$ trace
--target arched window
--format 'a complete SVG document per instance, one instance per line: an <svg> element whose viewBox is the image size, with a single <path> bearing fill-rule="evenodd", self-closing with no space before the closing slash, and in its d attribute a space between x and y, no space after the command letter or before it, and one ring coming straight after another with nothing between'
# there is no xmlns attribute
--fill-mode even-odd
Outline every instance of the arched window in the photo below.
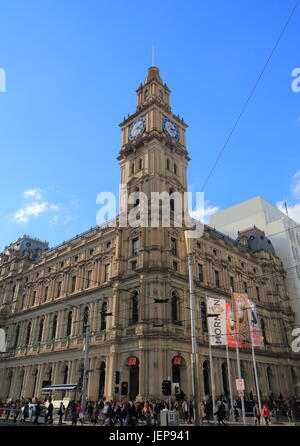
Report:
<svg viewBox="0 0 300 446"><path fill-rule="evenodd" d="M89 308L87 307L85 307L83 317L83 333L86 333L87 328L89 321Z"/></svg>
<svg viewBox="0 0 300 446"><path fill-rule="evenodd" d="M63 384L67 384L68 380L68 366L66 366L64 370L63 379Z"/></svg>
<svg viewBox="0 0 300 446"><path fill-rule="evenodd" d="M107 304L105 301L102 305L101 314L101 322L100 329L102 330L106 330L106 318L107 308Z"/></svg>
<svg viewBox="0 0 300 446"><path fill-rule="evenodd" d="M148 99L149 95L148 89L147 88L144 92L144 100L146 101Z"/></svg>
<svg viewBox="0 0 300 446"><path fill-rule="evenodd" d="M138 206L140 203L139 197L139 193L140 191L138 187L136 189L135 187L134 193L137 198L135 200L134 207Z"/></svg>
<svg viewBox="0 0 300 446"><path fill-rule="evenodd" d="M69 311L67 321L67 325L66 336L70 336L71 335L72 319L72 311Z"/></svg>
<svg viewBox="0 0 300 446"><path fill-rule="evenodd" d="M242 379L246 380L247 378L247 374L245 365L241 360L241 375Z"/></svg>
<svg viewBox="0 0 300 446"><path fill-rule="evenodd" d="M31 323L30 321L27 327L26 338L25 342L26 344L27 345L28 345L30 340L31 328Z"/></svg>
<svg viewBox="0 0 300 446"><path fill-rule="evenodd" d="M131 299L131 322L132 324L136 324L138 322L139 318L139 296L137 291L136 291L132 294Z"/></svg>
<svg viewBox="0 0 300 446"><path fill-rule="evenodd" d="M267 367L267 376L269 389L272 393L273 389L273 378L272 371L270 367Z"/></svg>
<svg viewBox="0 0 300 446"><path fill-rule="evenodd" d="M52 327L52 331L51 338L54 339L56 338L57 324L57 315L55 315L53 319Z"/></svg>
<svg viewBox="0 0 300 446"><path fill-rule="evenodd" d="M178 298L175 291L172 292L171 304L172 322L177 322L178 320Z"/></svg>
<svg viewBox="0 0 300 446"><path fill-rule="evenodd" d="M16 329L15 339L14 343L14 347L12 348L16 348L18 343L19 338L20 326L18 325Z"/></svg>
<svg viewBox="0 0 300 446"><path fill-rule="evenodd" d="M171 198L170 201L170 211L174 212L175 205L174 200L174 198ZM170 189L169 192L170 196L173 194L174 190L172 189Z"/></svg>
<svg viewBox="0 0 300 446"><path fill-rule="evenodd" d="M208 360L207 360L203 362L203 376L204 392L205 396L210 395L210 365Z"/></svg>
<svg viewBox="0 0 300 446"><path fill-rule="evenodd" d="M206 304L203 302L202 301L200 306L201 318L201 325L203 333L208 331L207 321L207 317Z"/></svg>
<svg viewBox="0 0 300 446"><path fill-rule="evenodd" d="M227 396L229 392L228 391L228 382L227 367L225 363L223 363L221 367L222 373L222 379L224 395L226 395Z"/></svg>
<svg viewBox="0 0 300 446"><path fill-rule="evenodd" d="M105 362L102 362L100 367L99 382L99 398L102 398L104 394L105 386L106 367L106 366Z"/></svg>
<svg viewBox="0 0 300 446"><path fill-rule="evenodd" d="M40 322L39 330L38 341L41 342L43 333L44 321L44 320L43 318Z"/></svg>

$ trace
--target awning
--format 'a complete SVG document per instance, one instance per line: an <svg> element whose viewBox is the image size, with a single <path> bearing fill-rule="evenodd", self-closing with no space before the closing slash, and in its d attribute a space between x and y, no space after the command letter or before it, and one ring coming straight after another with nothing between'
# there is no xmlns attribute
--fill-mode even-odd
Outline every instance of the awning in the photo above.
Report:
<svg viewBox="0 0 300 446"><path fill-rule="evenodd" d="M61 385L51 385L43 387L41 390L77 390L77 385L71 384L63 384Z"/></svg>

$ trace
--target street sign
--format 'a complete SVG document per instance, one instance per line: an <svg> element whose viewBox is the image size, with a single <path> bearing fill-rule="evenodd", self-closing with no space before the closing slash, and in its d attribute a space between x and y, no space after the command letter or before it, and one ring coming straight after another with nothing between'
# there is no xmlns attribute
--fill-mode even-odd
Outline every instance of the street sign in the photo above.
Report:
<svg viewBox="0 0 300 446"><path fill-rule="evenodd" d="M245 390L244 379L236 379L236 385L237 391L243 391Z"/></svg>

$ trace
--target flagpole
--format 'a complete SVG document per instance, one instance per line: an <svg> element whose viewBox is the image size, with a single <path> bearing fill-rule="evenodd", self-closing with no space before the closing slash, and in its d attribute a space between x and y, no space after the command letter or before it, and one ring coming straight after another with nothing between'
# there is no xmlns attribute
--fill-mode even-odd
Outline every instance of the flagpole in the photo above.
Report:
<svg viewBox="0 0 300 446"><path fill-rule="evenodd" d="M231 405L231 409L232 419L234 419L233 412L234 408L233 407L233 394L232 389L231 372L230 362L228 346L228 341L227 339L226 348L227 365L228 373L228 378L230 397Z"/></svg>
<svg viewBox="0 0 300 446"><path fill-rule="evenodd" d="M253 337L251 321L251 310L249 307L248 312L248 319L250 332L251 344L252 354L253 364L255 379L256 386L257 392L257 396L260 414L261 414L262 410L261 400L260 393L259 383L257 371L256 359L254 347Z"/></svg>
<svg viewBox="0 0 300 446"><path fill-rule="evenodd" d="M214 421L216 421L215 414L216 410L215 401L215 387L214 372L213 363L212 352L211 343L210 334L208 331L209 345L209 359L210 365L211 385L212 396L213 410L213 417ZM206 308L208 308L208 298L206 293ZM207 314L207 325L209 328L209 323L208 316Z"/></svg>
<svg viewBox="0 0 300 446"><path fill-rule="evenodd" d="M231 289L231 296L232 306L234 317L235 336L236 352L237 360L238 374L238 378L242 380L241 372L241 368L239 350L238 342L237 329L237 315L232 288ZM244 394L243 394L240 399L241 399L242 411L243 420L243 424L246 425L245 410L244 398Z"/></svg>

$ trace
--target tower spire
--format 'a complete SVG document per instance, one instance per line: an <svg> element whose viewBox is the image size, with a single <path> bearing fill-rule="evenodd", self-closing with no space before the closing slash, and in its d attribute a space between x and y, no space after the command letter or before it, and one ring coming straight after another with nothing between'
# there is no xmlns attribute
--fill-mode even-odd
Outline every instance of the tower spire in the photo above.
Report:
<svg viewBox="0 0 300 446"><path fill-rule="evenodd" d="M156 47L152 46L152 66L155 66L155 48Z"/></svg>

